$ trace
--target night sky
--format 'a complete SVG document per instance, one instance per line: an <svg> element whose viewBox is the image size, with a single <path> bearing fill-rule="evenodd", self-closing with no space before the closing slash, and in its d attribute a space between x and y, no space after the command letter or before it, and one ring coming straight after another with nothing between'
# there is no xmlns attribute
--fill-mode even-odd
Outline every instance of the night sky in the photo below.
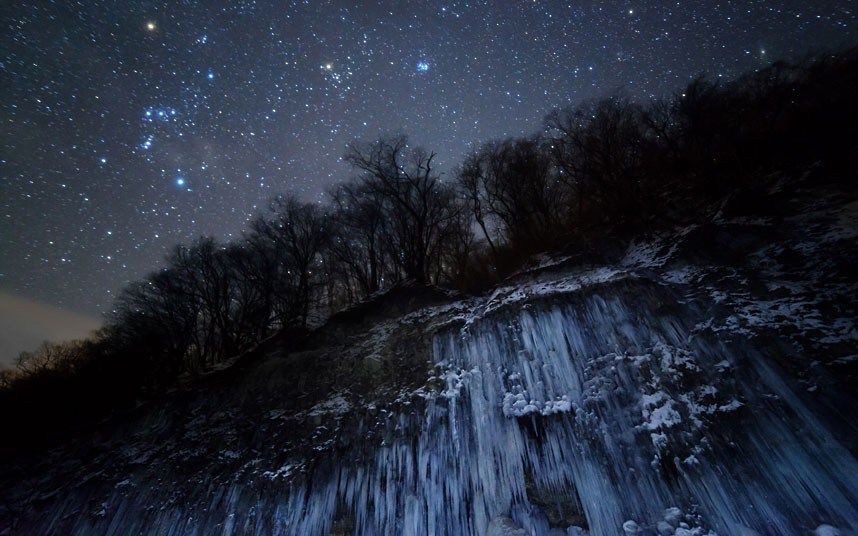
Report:
<svg viewBox="0 0 858 536"><path fill-rule="evenodd" d="M0 211L0 292L93 316L107 309L123 284L156 269L171 246L208 234L224 240L237 236L273 194L292 192L307 200L320 200L325 187L351 175L340 159L347 142L399 131L409 134L413 143L439 152L440 167L449 173L473 144L500 137L533 133L551 109L622 90L641 102L676 91L701 71L726 80L780 58L800 58L810 51L856 45L858 33L854 1L790 1L574 2L536 1L470 2L402 1L380 2L192 1L158 2L81 0L42 2L3 2L0 35Z"/></svg>

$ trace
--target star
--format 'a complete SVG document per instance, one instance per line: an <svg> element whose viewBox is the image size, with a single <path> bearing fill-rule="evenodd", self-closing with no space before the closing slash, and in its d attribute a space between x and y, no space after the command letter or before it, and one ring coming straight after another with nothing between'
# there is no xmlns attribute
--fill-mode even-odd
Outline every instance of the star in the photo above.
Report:
<svg viewBox="0 0 858 536"><path fill-rule="evenodd" d="M532 134L552 108L576 105L623 89L640 102L681 93L691 78L704 71L725 82L774 60L800 61L806 53L858 45L858 18L852 0L727 2L702 2L692 10L678 9L675 2L632 1L598 7L579 2L516 2L513 17L490 2L457 2L363 3L360 9L331 9L318 2L170 2L99 2L98 16L79 17L73 10L51 10L45 2L25 2L9 16L7 46L0 47L0 70L15 84L0 84L0 114L5 132L0 145L1 190L0 251L4 252L0 284L54 304L59 300L95 314L105 310L126 281L145 276L168 249L205 233L226 240L245 231L247 215L267 206L269 196L286 192L317 201L331 184L347 180L352 172L340 157L349 141L369 141L382 132L401 131L439 156L439 169L450 176L468 150L488 140ZM91 237L87 229L110 225L119 250L112 253L116 265L127 264L127 273L87 271L84 260L106 237L102 231ZM52 258L46 240L64 245L74 263L61 273L43 269L37 259ZM69 50L85 42L88 57L69 57ZM180 218L180 225L161 223L165 211ZM133 228L139 237L119 231ZM50 211L56 218L39 217Z"/></svg>

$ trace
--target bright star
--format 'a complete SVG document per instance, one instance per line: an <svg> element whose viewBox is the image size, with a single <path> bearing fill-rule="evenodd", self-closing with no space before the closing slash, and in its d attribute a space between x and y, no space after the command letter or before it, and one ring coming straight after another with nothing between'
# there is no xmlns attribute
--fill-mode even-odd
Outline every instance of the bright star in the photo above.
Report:
<svg viewBox="0 0 858 536"><path fill-rule="evenodd" d="M155 23L156 22L150 21L146 23L146 28L148 31L152 31L156 30L157 27Z"/></svg>
<svg viewBox="0 0 858 536"><path fill-rule="evenodd" d="M179 186L184 186L186 181L185 180L183 177L178 177L176 180L176 184Z"/></svg>
<svg viewBox="0 0 858 536"><path fill-rule="evenodd" d="M419 61L421 62L418 62L416 67L418 72L427 72L430 68L430 66L428 62L424 61Z"/></svg>

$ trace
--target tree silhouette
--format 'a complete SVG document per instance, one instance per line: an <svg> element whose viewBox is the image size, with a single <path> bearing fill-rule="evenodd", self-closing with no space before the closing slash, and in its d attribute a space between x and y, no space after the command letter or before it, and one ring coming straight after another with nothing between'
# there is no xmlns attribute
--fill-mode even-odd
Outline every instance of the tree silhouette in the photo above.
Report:
<svg viewBox="0 0 858 536"><path fill-rule="evenodd" d="M579 106L555 110L545 118L546 128L551 136L551 145L560 180L567 184L574 196L579 224L583 224L590 216L602 221L613 219L632 219L636 214L637 205L641 199L641 182L640 167L645 136L645 130L641 108L622 97L613 97L599 101L585 103Z"/></svg>
<svg viewBox="0 0 858 536"><path fill-rule="evenodd" d="M385 216L384 197L376 190L368 188L365 184L345 183L334 188L328 193L333 205L332 220L333 233L329 246L333 262L342 266L346 282L350 289L352 281L357 288L357 296L364 297L380 289L386 278L389 283L395 281L398 274L387 267L392 264L393 252L390 246L392 242L390 234L391 230Z"/></svg>
<svg viewBox="0 0 858 536"><path fill-rule="evenodd" d="M419 282L431 281L429 264L442 253L447 226L451 225L456 216L455 194L450 186L440 181L440 177L433 167L434 154L419 148L410 148L406 136L395 136L380 139L371 143L353 143L348 146L344 160L363 173L358 180L362 188L378 197L385 219L389 223L391 245L395 253L393 261L406 277Z"/></svg>
<svg viewBox="0 0 858 536"><path fill-rule="evenodd" d="M501 238L514 248L522 251L538 249L549 244L560 232L564 218L564 192L554 173L552 163L539 137L502 140L486 144L466 158L458 173L459 187L475 220L480 227L493 252L497 253L496 239Z"/></svg>
<svg viewBox="0 0 858 536"><path fill-rule="evenodd" d="M295 196L279 196L272 200L268 216L257 219L253 225L253 242L275 263L272 286L274 295L278 298L275 309L280 325L287 325L297 319L302 326L306 325L313 299L313 293L319 281L319 265L322 259L322 253L330 238L330 225L328 216L315 204L300 202Z"/></svg>

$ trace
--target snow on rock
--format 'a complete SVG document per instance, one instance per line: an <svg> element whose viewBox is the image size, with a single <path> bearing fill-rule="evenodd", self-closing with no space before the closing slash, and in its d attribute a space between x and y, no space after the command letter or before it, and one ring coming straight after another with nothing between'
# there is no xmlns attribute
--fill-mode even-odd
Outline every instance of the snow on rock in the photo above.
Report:
<svg viewBox="0 0 858 536"><path fill-rule="evenodd" d="M439 394L445 398L455 398L459 396L463 388L472 375L481 373L478 367L471 370L466 370L462 369L456 370L449 369L444 372L441 377L445 384L445 389Z"/></svg>
<svg viewBox="0 0 858 536"><path fill-rule="evenodd" d="M690 225L664 235L652 241L632 242L628 248L624 257L620 262L621 266L638 269L645 268L661 268L673 257L687 235L699 227L698 225Z"/></svg>
<svg viewBox="0 0 858 536"><path fill-rule="evenodd" d="M307 414L309 416L315 416L327 414L341 415L349 412L352 408L351 404L346 400L342 394L337 394L337 395L314 406Z"/></svg>
<svg viewBox="0 0 858 536"><path fill-rule="evenodd" d="M679 524L682 518L682 512L680 508L673 506L668 508L664 510L663 520L667 523L675 527Z"/></svg>
<svg viewBox="0 0 858 536"><path fill-rule="evenodd" d="M527 400L525 392L520 392L513 394L508 392L503 395L502 411L504 415L508 417L521 417L531 414L541 415L545 416L563 412L569 412L571 409L571 404L567 395L562 395L556 400L539 401L537 400Z"/></svg>
<svg viewBox="0 0 858 536"><path fill-rule="evenodd" d="M467 332L468 327L480 319L491 315L502 309L518 304L524 304L529 300L536 298L577 292L584 288L602 283L610 282L630 276L629 271L607 267L597 268L574 272L570 275L546 282L524 282L513 287L504 286L497 288L488 299L471 313L462 315L464 322L463 332Z"/></svg>
<svg viewBox="0 0 858 536"><path fill-rule="evenodd" d="M631 520L628 520L623 523L622 527L624 532L628 536L632 536L643 533L641 529L635 521Z"/></svg>
<svg viewBox="0 0 858 536"><path fill-rule="evenodd" d="M263 477L271 480L275 480L279 478L286 478L291 475L295 468L292 464L288 464L282 466L274 471L264 471L262 474Z"/></svg>
<svg viewBox="0 0 858 536"><path fill-rule="evenodd" d="M493 519L490 523L486 532L486 536L530 536L528 532L514 522L510 517L500 516Z"/></svg>
<svg viewBox="0 0 858 536"><path fill-rule="evenodd" d="M664 520L658 522L656 528L659 536L674 536L675 532L675 528Z"/></svg>
<svg viewBox="0 0 858 536"><path fill-rule="evenodd" d="M663 428L669 428L681 422L682 420L680 415L673 407L673 402L664 392L660 392L650 395L643 395L642 400L642 413L645 420L644 426L650 430L655 430Z"/></svg>

